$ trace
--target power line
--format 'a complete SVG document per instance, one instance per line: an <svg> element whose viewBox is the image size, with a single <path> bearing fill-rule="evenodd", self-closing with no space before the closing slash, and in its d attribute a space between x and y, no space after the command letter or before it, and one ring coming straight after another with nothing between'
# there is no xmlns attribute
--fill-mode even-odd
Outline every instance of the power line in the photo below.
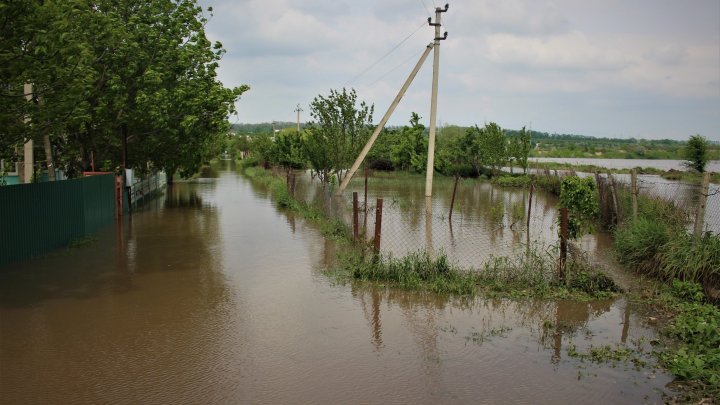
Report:
<svg viewBox="0 0 720 405"><path fill-rule="evenodd" d="M408 58L406 59L402 62L386 72L379 77L374 81L366 86L370 87L374 85L383 79L388 75L409 62L409 61L417 58L417 54L413 54Z"/></svg>
<svg viewBox="0 0 720 405"><path fill-rule="evenodd" d="M420 1L427 12L429 17L431 17L431 14L429 9L424 1L425 0L420 0Z"/></svg>
<svg viewBox="0 0 720 405"><path fill-rule="evenodd" d="M349 84L353 83L362 76L370 70L386 57L388 56L400 47L404 43L415 34L422 28L426 26L427 22L424 21L421 25L410 34L401 41L368 67L361 72L346 83Z"/></svg>

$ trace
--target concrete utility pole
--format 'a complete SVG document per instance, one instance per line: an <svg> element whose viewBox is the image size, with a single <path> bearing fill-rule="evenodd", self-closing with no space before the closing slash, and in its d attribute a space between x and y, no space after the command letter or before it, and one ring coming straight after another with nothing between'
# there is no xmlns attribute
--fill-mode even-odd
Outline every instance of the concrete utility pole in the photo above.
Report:
<svg viewBox="0 0 720 405"><path fill-rule="evenodd" d="M412 72L408 77L392 103L355 161L336 192L336 195L340 195L347 186L379 135L379 134L399 103L421 67L427 58L431 49L437 45L430 43L418 61Z"/></svg>
<svg viewBox="0 0 720 405"><path fill-rule="evenodd" d="M447 12L450 5L446 4L444 10L436 6L435 13L435 23L432 23L430 17L427 19L430 25L435 27L434 51L433 77L430 121L426 180L425 197L432 197L432 187L434 167L434 160L435 140L436 126L437 104L439 61L440 41L447 38L447 31L442 38L440 35L441 18L442 12Z"/></svg>
<svg viewBox="0 0 720 405"><path fill-rule="evenodd" d="M293 111L297 112L297 128L298 134L300 131L300 112L304 111L300 108L300 104L297 104L297 106L295 110Z"/></svg>

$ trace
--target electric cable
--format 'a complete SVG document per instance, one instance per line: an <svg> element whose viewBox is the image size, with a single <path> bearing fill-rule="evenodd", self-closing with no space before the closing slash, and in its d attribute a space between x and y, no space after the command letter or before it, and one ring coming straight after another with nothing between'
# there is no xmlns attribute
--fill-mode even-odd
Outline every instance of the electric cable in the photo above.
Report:
<svg viewBox="0 0 720 405"><path fill-rule="evenodd" d="M422 28L428 24L424 21L421 25L410 34L392 48L386 53L368 67L361 72L346 83L346 85L354 83L361 77L369 71L374 67L381 61L392 53L400 47L404 43L414 35Z"/></svg>

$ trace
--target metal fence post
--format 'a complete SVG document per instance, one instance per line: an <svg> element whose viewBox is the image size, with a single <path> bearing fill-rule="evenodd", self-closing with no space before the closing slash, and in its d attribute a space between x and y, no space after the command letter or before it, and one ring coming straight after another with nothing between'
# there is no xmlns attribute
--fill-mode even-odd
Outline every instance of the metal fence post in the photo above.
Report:
<svg viewBox="0 0 720 405"><path fill-rule="evenodd" d="M707 202L709 191L710 173L706 172L704 175L702 185L702 190L699 199L698 209L697 209L694 227L694 235L698 237L702 236L702 232L704 227L705 221L705 214Z"/></svg>
<svg viewBox="0 0 720 405"><path fill-rule="evenodd" d="M382 223L382 217L383 199L378 197L376 204L375 232L374 241L374 249L376 253L380 252L381 233Z"/></svg>

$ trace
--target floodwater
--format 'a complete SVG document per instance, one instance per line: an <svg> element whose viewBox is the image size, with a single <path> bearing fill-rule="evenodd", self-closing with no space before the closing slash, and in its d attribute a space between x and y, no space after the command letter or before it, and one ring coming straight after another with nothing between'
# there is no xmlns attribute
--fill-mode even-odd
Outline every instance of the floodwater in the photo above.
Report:
<svg viewBox="0 0 720 405"><path fill-rule="evenodd" d="M575 165L591 165L613 169L630 169L639 167L646 168L653 168L663 170L676 170L683 171L687 170L683 160L651 159L612 159L590 158L529 158L530 162L538 162L542 163L547 162L567 163ZM719 160L709 161L706 170L710 172L720 172L720 161Z"/></svg>
<svg viewBox="0 0 720 405"><path fill-rule="evenodd" d="M94 243L0 269L0 397L4 403L356 403L660 403L670 377L657 369L635 369L632 363L592 364L569 356L568 349L584 352L591 346L626 346L648 352L656 332L621 299L583 303L560 301L459 300L432 294L400 291L373 284L340 283L321 272L335 257L335 248L313 226L274 207L262 185L251 184L228 165L194 182L175 184L163 198L155 200L123 223L98 235ZM465 207L453 215L471 223L472 208Z"/></svg>

